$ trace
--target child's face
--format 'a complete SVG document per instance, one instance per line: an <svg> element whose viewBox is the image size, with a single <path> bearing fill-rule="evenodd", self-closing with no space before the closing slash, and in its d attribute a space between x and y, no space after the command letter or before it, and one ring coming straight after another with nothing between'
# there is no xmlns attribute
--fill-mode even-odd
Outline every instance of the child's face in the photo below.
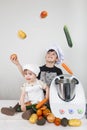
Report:
<svg viewBox="0 0 87 130"><path fill-rule="evenodd" d="M32 71L28 70L24 70L24 75L26 80L30 83L34 82L36 80L36 76Z"/></svg>
<svg viewBox="0 0 87 130"><path fill-rule="evenodd" d="M54 51L48 51L45 58L46 58L46 62L54 63L54 64L58 61L58 57L56 52Z"/></svg>

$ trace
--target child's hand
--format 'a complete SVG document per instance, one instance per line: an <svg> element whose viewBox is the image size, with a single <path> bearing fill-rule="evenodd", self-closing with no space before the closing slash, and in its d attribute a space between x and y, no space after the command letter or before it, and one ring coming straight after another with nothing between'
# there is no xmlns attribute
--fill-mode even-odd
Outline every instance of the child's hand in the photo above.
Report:
<svg viewBox="0 0 87 130"><path fill-rule="evenodd" d="M11 60L15 65L19 65L19 61L16 59L11 59Z"/></svg>
<svg viewBox="0 0 87 130"><path fill-rule="evenodd" d="M10 59L15 65L19 65L19 63L18 58L16 54L12 54L10 57Z"/></svg>
<svg viewBox="0 0 87 130"><path fill-rule="evenodd" d="M21 105L21 109L24 113L26 111L26 107L23 103L23 105Z"/></svg>
<svg viewBox="0 0 87 130"><path fill-rule="evenodd" d="M16 54L12 54L10 57L11 60L16 60L17 59L17 55Z"/></svg>

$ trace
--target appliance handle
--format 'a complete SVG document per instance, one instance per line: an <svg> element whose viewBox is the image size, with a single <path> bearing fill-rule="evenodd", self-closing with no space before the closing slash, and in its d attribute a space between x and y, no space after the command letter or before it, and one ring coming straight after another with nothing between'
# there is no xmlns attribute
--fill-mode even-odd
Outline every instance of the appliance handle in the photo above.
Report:
<svg viewBox="0 0 87 130"><path fill-rule="evenodd" d="M60 80L61 77L63 77L67 79L68 77L70 80L74 80L75 82L75 84L79 84L79 80L74 76L72 74L72 76L68 74L63 74L58 76L59 80Z"/></svg>
<svg viewBox="0 0 87 130"><path fill-rule="evenodd" d="M55 83L56 85L59 84L60 77L56 77L58 78L55 78Z"/></svg>
<svg viewBox="0 0 87 130"><path fill-rule="evenodd" d="M74 76L72 76L71 75L70 80L72 80L76 83L74 84L79 84L79 83L78 79Z"/></svg>

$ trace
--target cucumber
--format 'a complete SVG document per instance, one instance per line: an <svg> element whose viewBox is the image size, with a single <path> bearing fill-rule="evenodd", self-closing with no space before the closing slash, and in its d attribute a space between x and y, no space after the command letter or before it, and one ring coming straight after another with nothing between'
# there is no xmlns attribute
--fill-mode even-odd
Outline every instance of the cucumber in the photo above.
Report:
<svg viewBox="0 0 87 130"><path fill-rule="evenodd" d="M21 107L22 106L19 106L16 111L18 112L22 112ZM26 106L26 108L27 110L32 109L32 105L28 106Z"/></svg>
<svg viewBox="0 0 87 130"><path fill-rule="evenodd" d="M32 109L35 113L37 111L36 106L36 104L34 104L32 105Z"/></svg>
<svg viewBox="0 0 87 130"><path fill-rule="evenodd" d="M65 25L63 29L68 43L68 46L71 47L73 46L72 40L68 29L66 25Z"/></svg>
<svg viewBox="0 0 87 130"><path fill-rule="evenodd" d="M35 113L37 111L36 106L36 104L31 104L33 105L26 106L26 110L32 109ZM22 112L21 108L20 104L16 111L17 112Z"/></svg>
<svg viewBox="0 0 87 130"><path fill-rule="evenodd" d="M31 104L33 105L26 106L26 108L27 110L32 109L36 112L36 104Z"/></svg>

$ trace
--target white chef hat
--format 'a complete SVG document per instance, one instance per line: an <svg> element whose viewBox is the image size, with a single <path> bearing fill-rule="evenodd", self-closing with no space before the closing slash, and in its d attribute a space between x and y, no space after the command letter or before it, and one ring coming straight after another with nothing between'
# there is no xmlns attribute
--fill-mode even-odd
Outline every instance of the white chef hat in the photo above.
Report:
<svg viewBox="0 0 87 130"><path fill-rule="evenodd" d="M27 69L31 71L35 74L36 74L37 77L40 72L40 68L35 64L27 64L23 66L23 70Z"/></svg>
<svg viewBox="0 0 87 130"><path fill-rule="evenodd" d="M64 59L64 55L61 48L59 48L61 47L55 44L53 45L51 45L51 46L47 48L47 52L52 49L55 51L56 51L56 52L58 56L58 62L57 60L56 64L60 64Z"/></svg>

